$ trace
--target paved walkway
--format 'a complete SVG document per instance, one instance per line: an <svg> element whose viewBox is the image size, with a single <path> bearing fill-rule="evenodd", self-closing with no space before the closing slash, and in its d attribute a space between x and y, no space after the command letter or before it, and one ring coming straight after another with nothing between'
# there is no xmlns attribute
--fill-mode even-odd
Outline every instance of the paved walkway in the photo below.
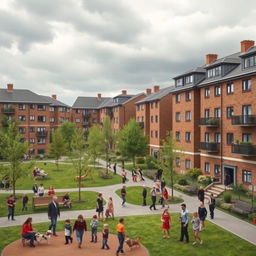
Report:
<svg viewBox="0 0 256 256"><path fill-rule="evenodd" d="M215 219L213 220L207 219L211 222L225 229L255 245L256 245L256 226L225 213L221 211L216 209L215 212ZM102 193L105 200L106 200L111 196L113 199L115 211L115 216L129 216L140 215L159 214L162 212L160 209L155 211L150 211L148 207L145 207L136 205L128 204L124 207L121 207L121 198L114 192L121 188L123 184L117 184L109 186L101 187L82 188L82 191L96 191ZM197 211L199 204L197 197L192 197L176 191L174 191L174 195L183 199L187 206L187 209L191 212ZM73 219L77 218L78 214L83 214L86 218L90 217L95 214L95 209L88 210L66 211L61 213L60 220L64 220L68 218ZM0 227L7 227L11 226L22 225L24 221L25 217L21 215L22 216L16 216L16 221L8 221L6 217L0 217ZM149 179L145 178L144 182L133 183L132 180L131 174L128 170L127 174L127 178L130 180L126 183L126 186L138 186L144 184L149 187L152 187L153 181ZM40 213L36 214L29 214L33 219L33 223L37 223L48 222L48 218L46 213ZM180 212L180 204L176 204L174 205L170 205L170 212ZM56 189L56 192L77 191L77 188L72 188L70 189ZM31 190L17 190L17 193L31 193ZM117 166L117 173L121 173L121 168ZM99 163L105 166L105 163L102 159ZM121 177L120 180L121 183Z"/></svg>

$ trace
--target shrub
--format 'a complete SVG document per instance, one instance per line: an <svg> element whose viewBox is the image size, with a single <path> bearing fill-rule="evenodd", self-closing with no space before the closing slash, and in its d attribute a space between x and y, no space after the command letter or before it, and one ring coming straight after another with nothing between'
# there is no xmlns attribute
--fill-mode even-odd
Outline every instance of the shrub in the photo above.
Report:
<svg viewBox="0 0 256 256"><path fill-rule="evenodd" d="M156 176L155 173L156 172L149 171L145 171L144 174L146 176L150 179L154 180Z"/></svg>
<svg viewBox="0 0 256 256"><path fill-rule="evenodd" d="M199 175L197 180L199 180L197 181L205 186L209 185L210 183L211 185L211 177L210 176L200 175Z"/></svg>
<svg viewBox="0 0 256 256"><path fill-rule="evenodd" d="M231 193L225 193L223 198L225 203L231 203L232 197Z"/></svg>
<svg viewBox="0 0 256 256"><path fill-rule="evenodd" d="M190 194L197 194L198 188L196 185L193 184L185 186L185 191L189 193Z"/></svg>
<svg viewBox="0 0 256 256"><path fill-rule="evenodd" d="M252 220L255 218L256 218L256 213L252 213L248 215L249 219Z"/></svg>
<svg viewBox="0 0 256 256"><path fill-rule="evenodd" d="M199 175L202 175L202 171L198 168L192 168L194 169L190 169L186 174L190 177L195 180L197 179Z"/></svg>
<svg viewBox="0 0 256 256"><path fill-rule="evenodd" d="M110 174L109 174L104 171L100 171L99 174L100 177L104 179L108 179L112 178Z"/></svg>
<svg viewBox="0 0 256 256"><path fill-rule="evenodd" d="M155 169L157 166L157 162L155 158L151 156L147 156L146 159L146 164L148 169Z"/></svg>
<svg viewBox="0 0 256 256"><path fill-rule="evenodd" d="M189 184L186 179L182 178L178 181L179 186L180 185L184 185L182 186L187 185Z"/></svg>
<svg viewBox="0 0 256 256"><path fill-rule="evenodd" d="M144 164L145 162L145 161L144 157L137 157L136 160L136 164Z"/></svg>
<svg viewBox="0 0 256 256"><path fill-rule="evenodd" d="M230 210L232 206L232 204L228 203L224 203L220 204L220 206L221 208L226 210Z"/></svg>

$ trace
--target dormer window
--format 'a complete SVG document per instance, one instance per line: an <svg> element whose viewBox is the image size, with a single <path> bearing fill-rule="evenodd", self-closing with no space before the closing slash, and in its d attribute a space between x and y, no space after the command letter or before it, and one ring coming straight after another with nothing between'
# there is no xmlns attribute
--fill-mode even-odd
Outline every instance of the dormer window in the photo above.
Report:
<svg viewBox="0 0 256 256"><path fill-rule="evenodd" d="M251 67L256 66L256 55L252 56L251 56L244 59L244 68L248 68Z"/></svg>
<svg viewBox="0 0 256 256"><path fill-rule="evenodd" d="M183 78L180 78L176 80L176 86L183 86Z"/></svg>
<svg viewBox="0 0 256 256"><path fill-rule="evenodd" d="M188 84L193 83L193 75L189 75L191 76L186 76L185 79L185 84Z"/></svg>
<svg viewBox="0 0 256 256"><path fill-rule="evenodd" d="M219 66L208 70L207 73L207 77L210 78L218 76L222 75L221 74L221 66Z"/></svg>

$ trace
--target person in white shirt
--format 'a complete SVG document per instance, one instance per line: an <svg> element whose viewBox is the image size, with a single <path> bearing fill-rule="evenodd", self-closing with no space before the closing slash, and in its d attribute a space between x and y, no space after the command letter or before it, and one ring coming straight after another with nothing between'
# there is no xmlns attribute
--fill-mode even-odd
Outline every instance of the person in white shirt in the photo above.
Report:
<svg viewBox="0 0 256 256"><path fill-rule="evenodd" d="M43 197L44 195L44 189L43 184L39 184L41 185L38 187L38 196Z"/></svg>

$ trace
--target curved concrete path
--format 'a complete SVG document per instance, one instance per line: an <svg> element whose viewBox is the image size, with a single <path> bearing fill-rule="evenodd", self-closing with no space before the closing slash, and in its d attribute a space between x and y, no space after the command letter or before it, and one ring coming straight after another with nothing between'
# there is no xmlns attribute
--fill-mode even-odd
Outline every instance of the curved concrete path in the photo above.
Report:
<svg viewBox="0 0 256 256"><path fill-rule="evenodd" d="M106 200L111 196L113 199L115 216L129 216L140 215L159 214L162 212L160 209L155 211L150 211L148 206L145 207L136 205L129 204L127 203L125 207L121 207L121 198L114 192L121 188L123 184L116 184L115 185L100 187L82 188L82 191L96 191L102 193L105 200ZM217 225L223 228L255 245L256 245L256 226L216 209L215 212L215 216L216 216L214 220L208 219L208 220ZM199 204L197 197L188 196L180 192L174 191L174 195L183 199L187 206L187 209L191 212L197 211ZM83 210L69 211L61 212L60 220L64 220L68 218L73 219L77 218L78 214L83 214L87 218L91 218L91 216L95 214L95 209L90 210ZM26 217L24 215L15 216L16 221L8 221L6 217L0 217L0 227L7 227L11 226L22 225ZM136 183L132 182L131 172L127 171L127 178L130 180L124 185L129 186L138 186L144 184L149 187L152 187L153 181L149 179L145 178L145 182L138 182ZM49 221L46 213L39 213L37 214L29 214L33 219L33 223L40 223ZM180 204L170 205L170 212L180 212ZM71 188L69 189L56 189L55 192L77 191L77 188ZM17 193L32 193L32 190L17 190ZM121 168L117 166L117 173L121 174ZM100 164L105 165L105 161L100 160ZM2 191L1 193L10 193ZM119 182L121 183L121 177ZM147 202L148 204L151 202Z"/></svg>

